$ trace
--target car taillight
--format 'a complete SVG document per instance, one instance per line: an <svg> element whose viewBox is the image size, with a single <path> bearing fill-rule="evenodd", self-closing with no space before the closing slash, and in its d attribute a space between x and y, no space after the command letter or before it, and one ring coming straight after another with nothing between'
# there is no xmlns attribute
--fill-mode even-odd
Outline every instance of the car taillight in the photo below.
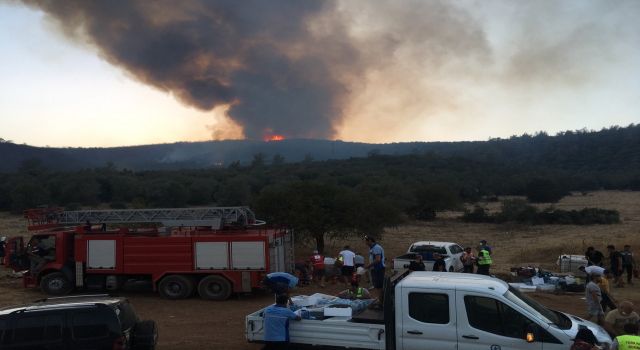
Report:
<svg viewBox="0 0 640 350"><path fill-rule="evenodd" d="M115 350L126 350L126 339L124 336L120 336L114 340L112 349Z"/></svg>

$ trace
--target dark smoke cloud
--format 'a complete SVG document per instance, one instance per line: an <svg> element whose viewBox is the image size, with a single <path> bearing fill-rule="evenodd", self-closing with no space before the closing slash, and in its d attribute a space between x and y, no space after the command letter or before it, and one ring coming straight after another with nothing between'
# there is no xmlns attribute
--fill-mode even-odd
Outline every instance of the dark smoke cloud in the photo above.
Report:
<svg viewBox="0 0 640 350"><path fill-rule="evenodd" d="M210 110L219 104L231 104L228 115L243 127L247 138L261 138L266 131L289 136L327 138L335 133L334 124L341 119L340 104L346 88L341 81L332 76L328 61L317 55L318 51L313 49L318 39L309 31L308 24L312 18L332 9L333 4L318 0L306 1L295 0L137 1L126 0L110 1L38 1L24 0L26 4L39 8L54 18L66 34L94 46L106 60L124 69L142 82L172 93L185 103L203 110ZM337 39L336 46L331 49L339 51L344 60L356 52ZM337 29L333 29L331 35L340 35Z"/></svg>

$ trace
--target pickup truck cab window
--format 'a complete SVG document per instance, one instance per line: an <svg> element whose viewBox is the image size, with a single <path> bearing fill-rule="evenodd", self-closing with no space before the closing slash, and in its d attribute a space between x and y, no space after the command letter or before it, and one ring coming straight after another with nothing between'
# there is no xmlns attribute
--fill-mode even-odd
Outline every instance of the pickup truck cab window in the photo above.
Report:
<svg viewBox="0 0 640 350"><path fill-rule="evenodd" d="M527 325L534 323L509 306L499 301L492 298L468 295L464 298L469 324L471 327L495 334L513 338L524 339L525 332Z"/></svg>
<svg viewBox="0 0 640 350"><path fill-rule="evenodd" d="M449 299L447 294L421 293L409 293L409 309L410 317L418 321L425 323L448 324L450 318Z"/></svg>

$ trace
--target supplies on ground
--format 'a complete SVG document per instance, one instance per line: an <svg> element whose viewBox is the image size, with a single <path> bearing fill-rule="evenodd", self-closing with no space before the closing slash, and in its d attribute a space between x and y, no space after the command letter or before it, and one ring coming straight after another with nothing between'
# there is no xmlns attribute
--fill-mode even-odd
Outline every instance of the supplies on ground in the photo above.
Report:
<svg viewBox="0 0 640 350"><path fill-rule="evenodd" d="M508 283L513 287L523 292L584 292L584 281L580 278L570 274L555 274L548 271L544 271L537 267L526 266L528 267L515 267L510 270L515 282Z"/></svg>

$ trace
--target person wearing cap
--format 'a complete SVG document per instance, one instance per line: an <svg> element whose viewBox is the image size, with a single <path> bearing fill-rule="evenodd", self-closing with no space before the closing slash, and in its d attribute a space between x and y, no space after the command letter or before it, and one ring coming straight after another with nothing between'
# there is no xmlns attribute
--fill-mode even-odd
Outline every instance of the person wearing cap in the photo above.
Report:
<svg viewBox="0 0 640 350"><path fill-rule="evenodd" d="M336 295L340 298L345 299L370 299L371 297L369 291L365 288L359 287L359 283L358 283L357 279L351 281L350 288L345 290Z"/></svg>
<svg viewBox="0 0 640 350"><path fill-rule="evenodd" d="M324 287L325 279L325 266L324 261L325 257L321 254L319 254L318 250L313 250L313 252L309 259L310 264L312 269L312 276L313 280L319 283L320 287Z"/></svg>
<svg viewBox="0 0 640 350"><path fill-rule="evenodd" d="M479 250L485 250L489 252L489 254L492 254L492 250L491 246L487 245L487 241L483 239L483 240L480 241L480 246Z"/></svg>

